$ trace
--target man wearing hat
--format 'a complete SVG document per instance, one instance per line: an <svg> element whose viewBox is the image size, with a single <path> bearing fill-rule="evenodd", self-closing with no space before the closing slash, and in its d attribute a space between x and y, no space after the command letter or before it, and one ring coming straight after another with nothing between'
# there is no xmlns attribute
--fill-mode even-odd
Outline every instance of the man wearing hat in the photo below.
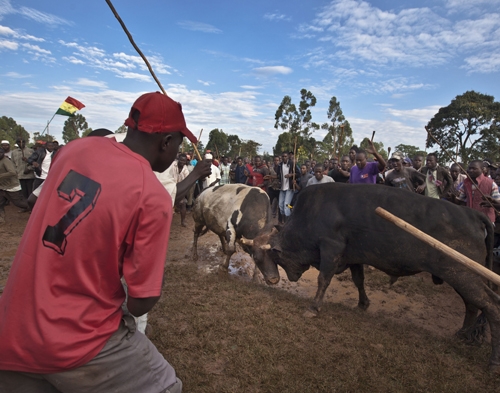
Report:
<svg viewBox="0 0 500 393"><path fill-rule="evenodd" d="M12 153L10 149L10 142L7 140L2 140L0 143L0 148L2 148L4 152L4 156L10 159L11 159L11 153Z"/></svg>
<svg viewBox="0 0 500 393"><path fill-rule="evenodd" d="M492 178L491 173L495 171L498 167L497 165L493 163L493 161L487 158L485 158L482 165L483 171L484 176L487 177Z"/></svg>
<svg viewBox="0 0 500 393"><path fill-rule="evenodd" d="M412 167L404 166L404 159L401 153L395 151L389 160L393 165L393 169L385 174L385 185L403 189L414 192L418 186L425 183L425 176L417 171Z"/></svg>
<svg viewBox="0 0 500 393"><path fill-rule="evenodd" d="M84 138L71 142L54 157L50 173L28 223L10 271L10 275L0 302L0 392L84 392L103 393L112 391L153 393L181 391L182 385L174 370L145 335L137 332L133 317L122 312L121 306L125 299L121 278L125 279L128 285L127 308L132 315L139 316L149 311L160 298L172 216L172 200L152 171L164 172L174 160L184 136L192 142L197 140L186 126L181 105L165 95L158 92L145 94L136 100L124 124L129 128L123 144L109 138ZM102 158L106 156L106 165L102 165Z"/></svg>

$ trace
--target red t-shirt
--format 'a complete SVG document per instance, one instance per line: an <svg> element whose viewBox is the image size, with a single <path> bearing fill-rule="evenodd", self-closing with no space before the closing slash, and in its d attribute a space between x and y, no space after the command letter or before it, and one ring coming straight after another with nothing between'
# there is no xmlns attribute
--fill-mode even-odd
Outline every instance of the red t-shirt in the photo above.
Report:
<svg viewBox="0 0 500 393"><path fill-rule="evenodd" d="M125 295L120 279L122 274L128 284L129 294L137 299L160 296L172 213L171 198L154 174L148 161L122 144L107 138L90 137L68 143L55 157L48 177L26 228L14 260L4 292L0 299L0 369L40 373L52 373L74 368L86 363L96 356L119 325L122 314L121 308Z"/></svg>

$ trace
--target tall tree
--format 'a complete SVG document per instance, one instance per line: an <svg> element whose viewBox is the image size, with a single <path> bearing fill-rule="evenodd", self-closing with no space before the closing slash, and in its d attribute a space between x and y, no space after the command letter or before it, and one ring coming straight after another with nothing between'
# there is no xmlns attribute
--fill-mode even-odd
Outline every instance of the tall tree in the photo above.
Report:
<svg viewBox="0 0 500 393"><path fill-rule="evenodd" d="M400 144L396 146L395 145L394 152L398 152L402 153L405 157L408 157L412 159L417 155L420 154L421 150L420 148L412 145Z"/></svg>
<svg viewBox="0 0 500 393"><path fill-rule="evenodd" d="M375 148L380 155L385 159L389 158L387 152L384 148L384 144L381 142L373 142ZM362 141L359 146L361 149L365 149L369 147L369 143L370 139L366 136Z"/></svg>
<svg viewBox="0 0 500 393"><path fill-rule="evenodd" d="M494 96L478 93L474 91L468 91L455 97L448 106L440 108L437 114L428 122L427 127L432 134L451 156L457 156L458 160L465 163L476 158L484 157L483 151L487 150L489 154L496 155L488 158L496 159L500 156L498 148L500 140L500 103L494 101ZM438 144L428 135L426 145L428 149ZM440 156L444 155L444 151L439 147Z"/></svg>
<svg viewBox="0 0 500 393"><path fill-rule="evenodd" d="M71 116L65 121L62 134L64 142L67 143L75 139L80 138L80 132L84 132L89 128L86 120L84 116L78 113L77 115Z"/></svg>
<svg viewBox="0 0 500 393"><path fill-rule="evenodd" d="M229 150L227 153L228 156L234 159L235 158L240 154L240 147L242 142L241 142L240 138L236 135L228 135L227 138L228 146Z"/></svg>
<svg viewBox="0 0 500 393"><path fill-rule="evenodd" d="M30 136L28 132L12 118L4 116L0 117L0 140L8 140L12 147L15 142L15 140L19 137L23 138L28 144L29 142Z"/></svg>
<svg viewBox="0 0 500 393"><path fill-rule="evenodd" d="M285 96L275 114L275 123L274 128L283 130L289 132L293 134L297 133L299 128L298 121L298 113L297 109L290 96Z"/></svg>
<svg viewBox="0 0 500 393"><path fill-rule="evenodd" d="M297 118L298 130L303 137L307 139L311 136L314 131L319 129L319 125L312 121L312 114L310 109L316 105L317 100L315 96L309 91L305 89L301 89L300 93L301 95L301 99L297 113Z"/></svg>
<svg viewBox="0 0 500 393"><path fill-rule="evenodd" d="M258 150L262 145L259 143L252 140L243 140L241 144L241 156L244 157L252 157L258 154Z"/></svg>
<svg viewBox="0 0 500 393"><path fill-rule="evenodd" d="M229 149L228 141L228 137L226 133L224 133L222 129L217 128L210 131L209 136L209 140L207 144L206 148L212 150L214 157L218 158L217 157L217 153L221 157L227 153Z"/></svg>

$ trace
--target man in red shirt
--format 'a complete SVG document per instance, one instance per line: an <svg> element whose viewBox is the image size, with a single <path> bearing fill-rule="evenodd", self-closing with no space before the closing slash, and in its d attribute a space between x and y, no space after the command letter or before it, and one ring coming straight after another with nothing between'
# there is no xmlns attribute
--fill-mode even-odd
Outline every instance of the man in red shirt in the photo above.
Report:
<svg viewBox="0 0 500 393"><path fill-rule="evenodd" d="M3 295L0 300L0 392L151 392L181 392L182 385L171 366L144 335L137 332L132 316L123 314L121 306L125 299L121 278L125 279L128 285L127 308L132 315L139 316L149 311L157 302L161 294L165 260L172 216L172 200L152 171L164 172L174 160L184 135L193 143L197 140L186 127L180 104L158 92L143 95L134 103L125 124L129 128L123 144L107 138L84 138L70 143L54 158L49 175L28 223L13 263Z"/></svg>

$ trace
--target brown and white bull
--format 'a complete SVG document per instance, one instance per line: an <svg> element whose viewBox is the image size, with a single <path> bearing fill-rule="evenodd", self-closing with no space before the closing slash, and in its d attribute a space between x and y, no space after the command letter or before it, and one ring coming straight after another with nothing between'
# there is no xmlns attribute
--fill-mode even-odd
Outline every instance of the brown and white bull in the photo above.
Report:
<svg viewBox="0 0 500 393"><path fill-rule="evenodd" d="M225 261L219 266L220 270L227 272L230 259L235 251L235 242L239 242L244 250L256 260L260 261L264 259L262 254L266 251L261 249L258 243L254 244L253 239L265 233L270 233L273 228L270 203L268 195L260 188L239 184L227 184L206 189L199 195L193 210L193 216L195 223L193 246L193 260L198 260L197 247L198 238L210 230L219 236L223 251L226 255ZM266 280L270 285L279 281L279 276ZM262 265L259 270L266 271ZM269 273L269 277L273 275Z"/></svg>
<svg viewBox="0 0 500 393"><path fill-rule="evenodd" d="M375 209L379 206L482 265L492 269L493 225L485 215L472 209L461 207L448 202L426 197L395 188L379 186L332 183L307 188L301 192L289 221L277 234L264 234L254 240L269 250L258 256L264 258L256 263L266 278L278 277L278 265L284 269L290 281L297 281L311 265L319 270L317 292L310 309L314 314L320 310L325 292L333 276L349 268L359 292L359 306L365 310L370 303L365 292L363 264L371 265L393 277L412 275L423 271L431 273L435 283L446 282L455 289L464 301L466 310L463 325L459 332L461 336L471 337L472 330L476 327L478 310L482 311L490 325L492 352L489 365L492 371L500 373L500 296L490 289L484 279L447 255L422 242L376 214Z"/></svg>

